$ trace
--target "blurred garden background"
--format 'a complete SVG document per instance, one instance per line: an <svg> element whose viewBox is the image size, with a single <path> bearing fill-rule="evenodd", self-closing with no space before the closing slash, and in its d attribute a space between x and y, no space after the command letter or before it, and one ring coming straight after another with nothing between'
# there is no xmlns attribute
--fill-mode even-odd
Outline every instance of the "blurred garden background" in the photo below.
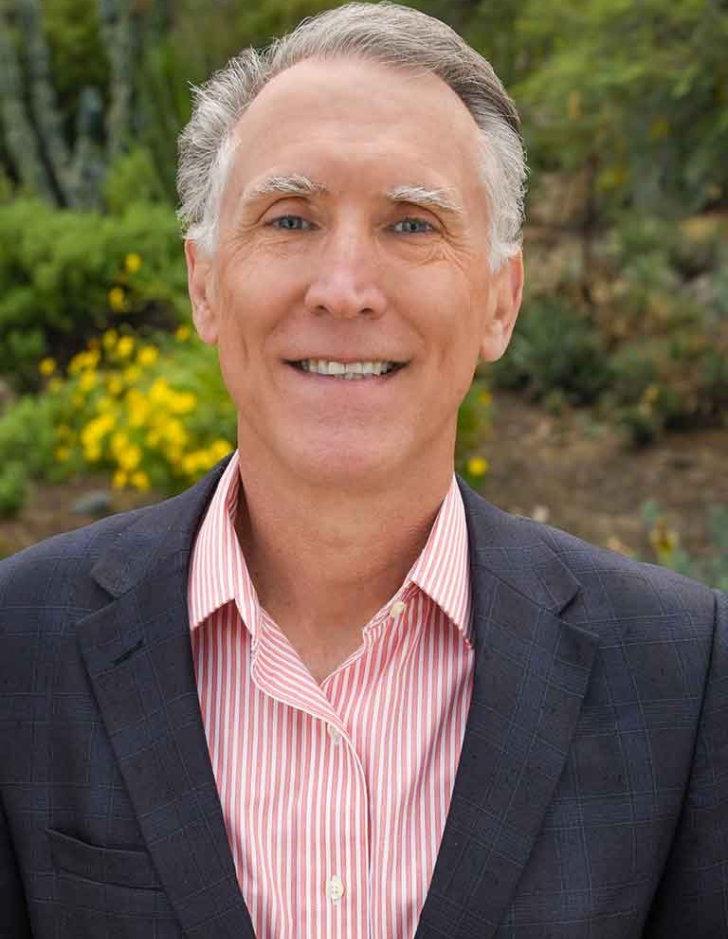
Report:
<svg viewBox="0 0 728 939"><path fill-rule="evenodd" d="M450 23L491 61L520 109L531 171L525 237L527 292L516 334L505 360L480 372L461 411L457 469L500 507L565 528L589 540L728 588L728 11L717 0L424 0L414 5ZM180 491L209 470L235 443L235 414L221 383L215 352L198 341L192 327L175 196L176 137L190 114L190 83L199 84L245 45L262 46L305 16L337 4L300 0L2 0L0 7L0 558L53 533Z"/></svg>

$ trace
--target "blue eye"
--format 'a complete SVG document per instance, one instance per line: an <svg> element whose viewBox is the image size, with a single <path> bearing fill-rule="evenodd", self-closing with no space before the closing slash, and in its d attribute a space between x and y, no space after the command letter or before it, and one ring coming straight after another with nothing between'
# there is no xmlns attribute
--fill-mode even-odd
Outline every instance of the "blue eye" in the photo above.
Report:
<svg viewBox="0 0 728 939"><path fill-rule="evenodd" d="M395 230L399 230L401 233L412 234L426 233L434 230L434 227L428 221L421 219L408 217L401 220L394 225ZM404 228L399 228L399 226L404 226Z"/></svg>
<svg viewBox="0 0 728 939"><path fill-rule="evenodd" d="M267 223L269 226L286 231L295 231L308 230L303 226L311 226L308 221L299 216L291 215L285 215L274 219Z"/></svg>

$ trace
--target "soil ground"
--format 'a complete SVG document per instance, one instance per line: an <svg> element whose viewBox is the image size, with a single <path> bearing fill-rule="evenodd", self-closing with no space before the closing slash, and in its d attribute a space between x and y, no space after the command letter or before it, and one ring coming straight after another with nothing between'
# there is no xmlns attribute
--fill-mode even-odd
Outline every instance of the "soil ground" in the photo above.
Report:
<svg viewBox="0 0 728 939"><path fill-rule="evenodd" d="M497 392L492 432L485 447L492 467L481 488L487 499L506 510L530 516L567 530L591 542L635 553L648 560L652 557L641 507L649 499L657 500L670 527L679 533L681 545L691 554L701 555L710 551L708 517L710 506L728 504L728 430L705 430L674 434L643 450L628 449L617 431L605 425L596 425L584 411L571 411L555 417L509 393ZM93 518L72 513L74 501L92 490L108 488L108 479L89 477L59 485L36 485L28 505L16 519L0 521L0 556L11 554L50 535L88 524ZM112 493L112 508L116 512L160 499L159 494Z"/></svg>

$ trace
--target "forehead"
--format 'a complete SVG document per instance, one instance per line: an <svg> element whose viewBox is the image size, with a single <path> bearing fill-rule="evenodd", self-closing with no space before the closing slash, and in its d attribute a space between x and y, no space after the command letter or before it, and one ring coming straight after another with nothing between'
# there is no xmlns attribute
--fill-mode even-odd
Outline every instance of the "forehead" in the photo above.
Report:
<svg viewBox="0 0 728 939"><path fill-rule="evenodd" d="M233 198L262 175L299 173L319 180L323 173L329 188L373 185L385 187L416 178L423 185L456 189L464 199L481 193L478 167L479 135L475 122L460 98L447 84L433 74L395 68L358 58L308 59L280 73L264 87L237 124L234 133L235 152L228 180Z"/></svg>

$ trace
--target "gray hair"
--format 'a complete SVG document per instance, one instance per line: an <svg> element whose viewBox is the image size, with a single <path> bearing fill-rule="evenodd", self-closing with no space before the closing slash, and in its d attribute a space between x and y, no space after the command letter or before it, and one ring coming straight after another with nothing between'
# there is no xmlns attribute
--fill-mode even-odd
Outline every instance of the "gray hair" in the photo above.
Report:
<svg viewBox="0 0 728 939"><path fill-rule="evenodd" d="M489 62L473 49L448 25L419 11L386 1L376 4L353 2L303 20L294 31L276 40L262 52L247 47L201 86L192 88L194 104L191 118L179 137L179 161L177 183L180 200L178 215L188 237L209 253L214 251L220 201L234 150L233 132L240 117L268 81L294 64L310 58L358 56L393 67L427 71L440 77L461 99L479 127L482 141L482 178L490 208L490 267L495 271L520 248L527 169L517 110Z"/></svg>

